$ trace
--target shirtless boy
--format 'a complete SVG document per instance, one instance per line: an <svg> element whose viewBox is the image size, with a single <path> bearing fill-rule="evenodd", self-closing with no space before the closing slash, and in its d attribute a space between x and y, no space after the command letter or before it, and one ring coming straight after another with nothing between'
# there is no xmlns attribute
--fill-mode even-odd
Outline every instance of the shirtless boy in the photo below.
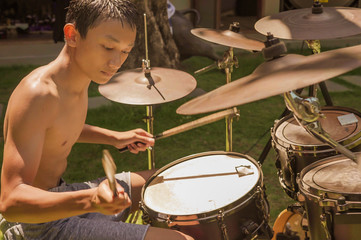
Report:
<svg viewBox="0 0 361 240"><path fill-rule="evenodd" d="M58 57L47 65L37 68L22 80L12 94L8 103L4 126L4 153L1 177L0 226L6 239L107 239L193 239L185 234L171 230L121 222L127 209L136 210L140 198L141 188L151 174L149 171L117 174L117 183L118 196L114 197L106 180L95 180L87 183L67 184L61 179L67 165L67 158L75 142L106 144L119 148L127 146L132 153L143 151L154 144L154 140L150 134L141 129L119 132L85 124L88 96L88 87L91 81L100 84L106 83L121 66L126 59L134 44L136 33L136 21L139 17L132 3L120 0L73 0L70 4L64 29L65 45Z"/></svg>

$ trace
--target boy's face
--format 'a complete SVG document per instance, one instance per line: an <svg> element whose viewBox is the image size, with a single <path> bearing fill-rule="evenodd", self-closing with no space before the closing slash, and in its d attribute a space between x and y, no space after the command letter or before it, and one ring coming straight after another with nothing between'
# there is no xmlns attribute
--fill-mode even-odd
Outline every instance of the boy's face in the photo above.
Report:
<svg viewBox="0 0 361 240"><path fill-rule="evenodd" d="M96 27L89 29L85 38L80 38L77 44L75 52L75 60L81 70L93 81L99 84L107 83L122 65L127 58L132 48L133 48L136 35L136 30L131 28L126 22L123 27L121 22L114 20L109 20L100 23Z"/></svg>

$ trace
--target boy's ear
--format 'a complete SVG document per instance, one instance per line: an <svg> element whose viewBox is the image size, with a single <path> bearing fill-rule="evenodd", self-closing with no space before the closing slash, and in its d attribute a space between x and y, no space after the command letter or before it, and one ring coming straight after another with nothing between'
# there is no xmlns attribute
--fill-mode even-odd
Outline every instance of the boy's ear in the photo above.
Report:
<svg viewBox="0 0 361 240"><path fill-rule="evenodd" d="M79 35L78 31L76 30L74 24L68 23L64 26L64 36L67 44L72 47L75 47L78 39Z"/></svg>

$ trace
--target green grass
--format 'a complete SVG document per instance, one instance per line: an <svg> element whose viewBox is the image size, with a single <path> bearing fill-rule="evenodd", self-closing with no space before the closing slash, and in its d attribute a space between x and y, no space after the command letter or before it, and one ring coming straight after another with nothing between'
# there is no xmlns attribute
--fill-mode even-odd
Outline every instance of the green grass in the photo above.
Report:
<svg viewBox="0 0 361 240"><path fill-rule="evenodd" d="M270 98L239 106L240 116L233 124L233 151L246 154L257 160L270 136L270 129L286 107L281 96L275 96ZM219 121L157 141L154 149L156 167L159 168L177 159L193 154L211 151L225 150L225 121ZM135 171L143 170L148 168L147 153L142 153L135 155L128 152L121 154L111 147L102 145L76 144L69 157L68 169L63 177L69 182L85 181L104 175L101 163L102 149L108 148L116 161L118 170ZM140 127L145 129L145 123L144 119L146 111L144 106L135 106L113 103L110 106L89 110L87 119L87 123L121 131ZM278 181L277 170L274 164L276 157L275 152L272 148L262 166L266 188L266 192L270 205L271 225L280 212L293 202L283 191ZM189 96L176 101L154 106L154 133L156 134L207 115L185 116L176 114L176 109L181 105L191 99ZM20 79L36 66L20 66L18 67L0 67L0 103L6 105L9 95ZM361 88L350 84L338 78L332 80L353 89L353 91L343 92L331 92L331 96L335 106L349 107L361 111L360 97L361 93ZM238 79L251 73L263 60L261 55L242 52L238 54L240 68L234 69L232 80ZM209 91L225 84L225 74L217 69L195 76L199 88ZM213 63L209 59L201 57L193 57L182 62L182 69L192 74L194 71ZM88 96L95 96L99 95L96 84L92 84ZM361 69L356 69L346 75L361 75ZM238 191L230 186L226 186L231 191ZM322 96L319 92L320 102L324 104ZM0 152L2 158L3 150L2 145ZM3 115L0 122L3 125Z"/></svg>

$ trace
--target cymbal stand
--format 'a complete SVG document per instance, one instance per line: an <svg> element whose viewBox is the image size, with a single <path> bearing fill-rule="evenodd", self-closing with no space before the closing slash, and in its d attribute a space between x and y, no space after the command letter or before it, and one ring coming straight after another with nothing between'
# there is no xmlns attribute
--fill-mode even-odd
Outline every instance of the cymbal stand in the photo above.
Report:
<svg viewBox="0 0 361 240"><path fill-rule="evenodd" d="M333 103L330 96L326 85L325 82L321 82L318 84L320 88L325 101L327 106L333 106ZM321 45L320 40L305 40L309 49L311 49L313 54L317 54L321 52ZM324 13L323 12L323 5L318 1L320 0L314 0L314 2L312 8L312 14L316 14L315 15ZM309 96L311 96L315 97L317 93L317 90L314 84L309 89Z"/></svg>
<svg viewBox="0 0 361 240"><path fill-rule="evenodd" d="M318 83L325 101L327 106L333 106L333 103L328 91L327 87L325 83L325 82ZM313 54L317 54L321 52L321 45L319 40L305 40L305 41L307 44L309 49L311 49ZM317 94L317 90L315 86L316 85L313 85L309 87L309 96L316 96Z"/></svg>
<svg viewBox="0 0 361 240"><path fill-rule="evenodd" d="M149 85L147 86L149 89L153 86L154 88L154 81L152 81L152 78L150 74L151 71L150 62L148 55L147 31L147 27L146 14L144 14L144 18L145 38L145 51L146 59L142 59L142 66L145 76L149 81ZM154 121L153 111L153 107L152 105L148 105L147 107L146 105L146 122L148 134L149 133L153 135L154 133L153 125ZM154 148L149 148L147 149L148 155L148 169L150 170L155 168L155 159Z"/></svg>
<svg viewBox="0 0 361 240"><path fill-rule="evenodd" d="M233 71L233 67L234 65L237 69L238 67L238 60L234 55L233 49L231 46L227 52L225 52L223 60L219 64L220 68L225 70L226 76L226 82L227 84L231 82L231 76ZM226 122L226 151L233 151L233 116L226 116L225 120Z"/></svg>
<svg viewBox="0 0 361 240"><path fill-rule="evenodd" d="M208 71L215 68L221 69L225 69L224 70L226 74L226 82L227 84L231 82L231 76L233 71L233 67L238 68L239 66L237 57L235 56L234 55L233 47L229 47L229 49L228 50L224 52L223 58L217 61L210 65L196 71L193 73L197 74ZM233 145L232 141L233 127L232 125L234 116L226 116L225 120L226 122L226 151L233 151ZM230 24L229 30L236 32L239 32L240 28L239 23L237 22L233 22L235 23Z"/></svg>
<svg viewBox="0 0 361 240"><path fill-rule="evenodd" d="M315 54L320 53L321 49L320 42L319 40L307 40L303 41L306 42L309 48L312 50L313 54ZM333 106L333 104L327 89L325 82L320 82L319 85L326 103L326 105ZM267 156L272 146L272 140L270 137L260 156L258 160L261 163L263 163ZM267 37L267 41L265 45L268 41L270 46L274 45L278 46L273 42L277 41L271 37L273 37L270 33ZM309 87L309 95L315 97L316 95L316 89L314 85L313 85ZM314 10L316 15L318 11L323 11L321 10L323 9L318 7L317 3L314 3L313 12ZM284 117L289 114L291 113L287 107L282 114L281 113L280 118ZM299 89L295 92L300 95L303 89ZM264 54L267 52L263 52L264 56L269 54ZM272 52L274 51L269 51Z"/></svg>
<svg viewBox="0 0 361 240"><path fill-rule="evenodd" d="M152 134L154 134L153 122L154 122L153 108L152 105L148 105L147 107L146 105L146 119L147 131ZM150 170L155 168L155 160L154 147L147 149L148 155L148 169Z"/></svg>
<svg viewBox="0 0 361 240"><path fill-rule="evenodd" d="M287 53L287 49L284 43L277 38L276 38L270 33L268 33L267 38L265 42L265 47L262 51L263 56L266 61L272 61L272 60L277 58L282 57L283 54ZM262 165L267 156L272 146L272 138L270 137L261 154L258 160ZM289 114L290 112L287 107L280 116L280 118L281 118ZM299 89L295 91L298 93L301 93L303 89Z"/></svg>

